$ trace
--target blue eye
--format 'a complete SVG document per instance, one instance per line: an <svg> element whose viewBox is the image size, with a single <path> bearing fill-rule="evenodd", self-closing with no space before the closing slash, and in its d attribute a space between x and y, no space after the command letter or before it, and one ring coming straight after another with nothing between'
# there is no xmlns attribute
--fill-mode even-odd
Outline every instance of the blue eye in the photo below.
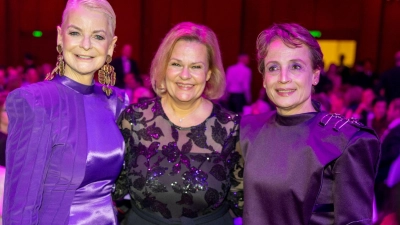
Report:
<svg viewBox="0 0 400 225"><path fill-rule="evenodd" d="M100 40L104 40L105 38L103 36L99 35L95 35L95 39Z"/></svg>
<svg viewBox="0 0 400 225"><path fill-rule="evenodd" d="M68 33L70 34L68 35L75 36L79 35L79 33L75 31L72 31Z"/></svg>

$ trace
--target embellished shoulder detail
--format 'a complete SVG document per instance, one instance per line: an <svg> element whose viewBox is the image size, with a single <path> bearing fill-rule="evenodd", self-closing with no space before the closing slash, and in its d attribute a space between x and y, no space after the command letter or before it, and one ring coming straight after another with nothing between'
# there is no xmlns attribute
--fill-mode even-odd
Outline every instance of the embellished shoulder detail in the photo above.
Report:
<svg viewBox="0 0 400 225"><path fill-rule="evenodd" d="M366 130L370 132L371 133L375 134L375 131L361 123L358 119L354 118L352 118L348 119L339 114L335 113L331 113L323 116L319 122L319 126L325 127L329 124L333 124L333 125L332 129L337 132L341 129L347 124L351 125L356 128Z"/></svg>

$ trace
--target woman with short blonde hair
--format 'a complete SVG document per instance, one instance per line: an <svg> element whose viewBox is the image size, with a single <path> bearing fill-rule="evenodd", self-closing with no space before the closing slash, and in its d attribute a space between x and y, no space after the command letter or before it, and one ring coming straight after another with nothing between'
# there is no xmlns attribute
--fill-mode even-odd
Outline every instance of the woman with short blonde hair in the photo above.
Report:
<svg viewBox="0 0 400 225"><path fill-rule="evenodd" d="M119 90L111 87L114 74L110 64L117 38L114 34L115 26L115 14L107 0L69 0L64 11L61 25L57 27L57 48L58 54L56 68L47 76L46 81L36 83L16 89L9 94L6 103L7 112L9 117L9 126L6 153L6 176L3 225L18 224L85 224L108 225L117 224L111 196L112 187L122 167L123 161L123 138L115 122L119 114L125 107L124 94ZM106 80L103 87L93 81L96 72Z"/></svg>

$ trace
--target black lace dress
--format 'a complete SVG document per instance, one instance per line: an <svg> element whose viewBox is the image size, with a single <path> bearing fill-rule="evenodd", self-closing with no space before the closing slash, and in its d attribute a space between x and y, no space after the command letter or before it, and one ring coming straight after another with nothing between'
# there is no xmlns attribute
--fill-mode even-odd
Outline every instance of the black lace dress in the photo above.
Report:
<svg viewBox="0 0 400 225"><path fill-rule="evenodd" d="M235 150L238 139L240 117L214 104L211 115L199 125L187 128L180 127L172 123L163 111L160 97L129 106L121 115L118 123L126 142L125 166L116 184L114 198L119 199L129 192L132 201L134 217L128 216L128 224L193 224L214 221L207 224L231 224L232 219L227 212L230 207L235 213L240 214L239 202L242 198L241 186L242 174L241 154ZM226 220L216 220L222 217Z"/></svg>

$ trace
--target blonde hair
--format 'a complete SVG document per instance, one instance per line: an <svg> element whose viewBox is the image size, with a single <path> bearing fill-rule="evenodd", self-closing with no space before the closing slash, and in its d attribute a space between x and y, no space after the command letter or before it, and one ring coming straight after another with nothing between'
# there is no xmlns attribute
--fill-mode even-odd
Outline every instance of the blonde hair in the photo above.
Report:
<svg viewBox="0 0 400 225"><path fill-rule="evenodd" d="M68 1L62 15L62 23L63 25L66 19L67 19L67 15L70 9L71 9L78 6L82 6L88 9L97 11L103 13L107 16L108 21L110 30L111 31L111 35L114 36L115 31L116 27L116 16L114 11L112 7L107 0L68 0Z"/></svg>
<svg viewBox="0 0 400 225"><path fill-rule="evenodd" d="M223 95L225 88L225 73L222 64L221 55L217 38L214 32L208 27L190 22L182 22L173 27L166 35L159 47L152 61L150 71L150 76L153 90L160 96L166 93L165 83L166 69L174 47L179 40L192 41L196 41L206 46L207 50L209 69L211 72L210 78L207 82L203 94L209 99L217 99Z"/></svg>

